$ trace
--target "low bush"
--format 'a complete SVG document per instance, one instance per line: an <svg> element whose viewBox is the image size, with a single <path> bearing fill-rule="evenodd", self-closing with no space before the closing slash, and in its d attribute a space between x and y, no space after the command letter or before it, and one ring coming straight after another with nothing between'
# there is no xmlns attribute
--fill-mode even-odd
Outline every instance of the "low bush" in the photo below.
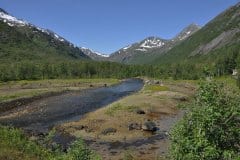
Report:
<svg viewBox="0 0 240 160"><path fill-rule="evenodd" d="M174 128L171 133L171 142L170 155L171 159L182 160L240 160L240 99L239 92L233 91L233 90L222 85L214 82L210 82L202 85L200 87L195 101L194 101L190 110L178 124Z"/></svg>
<svg viewBox="0 0 240 160"><path fill-rule="evenodd" d="M77 140L72 144L67 153L66 153L59 151L61 150L51 151L39 145L34 142L27 139L21 130L10 127L2 126L0 126L0 159L6 159L23 160L21 159L28 160L100 160L101 158L91 150L85 146L85 145L81 139ZM50 138L52 133L50 133L49 137L46 137L47 139Z"/></svg>

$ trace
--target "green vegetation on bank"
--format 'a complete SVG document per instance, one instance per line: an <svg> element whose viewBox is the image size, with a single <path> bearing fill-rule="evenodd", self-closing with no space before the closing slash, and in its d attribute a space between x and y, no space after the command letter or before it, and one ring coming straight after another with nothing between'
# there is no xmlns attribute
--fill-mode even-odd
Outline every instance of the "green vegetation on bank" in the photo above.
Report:
<svg viewBox="0 0 240 160"><path fill-rule="evenodd" d="M112 116L115 116L113 115L119 111L126 111L133 112L140 107L132 105L126 105L128 106L124 105L123 105L119 103L118 103L116 104L115 104L108 108L105 112L105 114Z"/></svg>
<svg viewBox="0 0 240 160"><path fill-rule="evenodd" d="M23 132L17 129L9 127L6 127L0 126L0 140L1 138L0 145L0 159L4 159L6 160L10 159L19 160L69 160L100 160L101 158L92 151L85 146L81 140L78 140L74 142L68 150L66 154L58 150L54 151L51 151L39 145L34 142L29 140L24 136Z"/></svg>
<svg viewBox="0 0 240 160"><path fill-rule="evenodd" d="M190 106L190 110L179 123L178 122L171 134L171 159L186 160L230 160L239 160L240 158L240 99L239 90L235 90L226 86L222 84L211 82L212 83L207 83L200 86L196 99Z"/></svg>
<svg viewBox="0 0 240 160"><path fill-rule="evenodd" d="M4 82L0 83L0 103L3 102L10 101L21 98L29 98L39 96L49 95L61 93L65 91L72 91L84 89L91 87L91 86L96 87L101 87L105 85L105 84L109 86L115 84L119 82L119 80L115 79L108 78L106 79L97 79L91 78L93 79L56 79L34 80L30 80L12 81Z"/></svg>
<svg viewBox="0 0 240 160"><path fill-rule="evenodd" d="M154 92L161 91L167 91L170 89L166 86L162 86L158 84L159 85L155 84L157 85L146 85L144 88L145 91L150 91Z"/></svg>

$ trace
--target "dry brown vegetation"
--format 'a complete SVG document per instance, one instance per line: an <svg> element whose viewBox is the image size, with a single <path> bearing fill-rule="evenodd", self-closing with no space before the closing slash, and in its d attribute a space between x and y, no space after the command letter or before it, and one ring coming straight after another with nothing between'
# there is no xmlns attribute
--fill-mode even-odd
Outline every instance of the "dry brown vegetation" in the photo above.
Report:
<svg viewBox="0 0 240 160"><path fill-rule="evenodd" d="M179 81L177 82L165 81L163 86L160 87L155 84L153 85L145 85L143 89L140 92L117 101L103 108L99 109L84 116L81 120L68 123L58 127L58 129L71 134L77 137L80 137L86 140L92 140L96 142L107 142L111 143L122 142L131 142L151 137L154 135L149 132L145 132L141 130L129 130L129 124L134 123L142 124L148 120L154 121L161 132L168 132L176 120L180 118L182 114L177 105L184 102L188 102L192 97L195 91L195 84L187 81ZM142 157L139 159L146 159L159 157L159 149L164 155L167 151L169 141L166 139L152 144L146 144L139 148L135 147L127 153L134 157ZM122 150L114 151L118 153L109 153L112 151L103 145L91 145L89 146L95 149L106 159L117 159L126 156L126 152L129 148L122 148ZM115 128L117 132L106 134L101 133L107 128ZM147 114L137 114L135 110L142 109Z"/></svg>

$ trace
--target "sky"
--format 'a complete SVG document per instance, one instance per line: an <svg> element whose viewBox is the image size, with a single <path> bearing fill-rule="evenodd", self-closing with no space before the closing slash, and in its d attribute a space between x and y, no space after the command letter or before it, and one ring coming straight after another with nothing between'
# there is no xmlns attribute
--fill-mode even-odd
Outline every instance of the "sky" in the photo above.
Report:
<svg viewBox="0 0 240 160"><path fill-rule="evenodd" d="M184 28L190 24L195 23L202 26L226 9L240 1L238 0L0 0L0 7L15 17L20 18L40 27L50 29L76 45L82 47L86 47L102 53L109 54L114 52L121 48L150 36L155 36L167 39L173 38L177 34Z"/></svg>

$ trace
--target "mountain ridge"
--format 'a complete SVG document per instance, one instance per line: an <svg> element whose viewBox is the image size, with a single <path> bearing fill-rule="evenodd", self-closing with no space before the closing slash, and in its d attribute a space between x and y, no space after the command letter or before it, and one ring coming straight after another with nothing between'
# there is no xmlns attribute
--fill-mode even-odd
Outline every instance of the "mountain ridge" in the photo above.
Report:
<svg viewBox="0 0 240 160"><path fill-rule="evenodd" d="M43 29L28 22L17 18L11 15L3 9L0 9L0 27L1 31L0 36L0 56L2 61L9 59L9 58L17 61L22 60L26 60L31 59L29 60L52 59L91 59L86 55L82 51L67 40L60 36L54 32L47 29Z"/></svg>
<svg viewBox="0 0 240 160"><path fill-rule="evenodd" d="M171 49L172 47L190 36L198 30L200 29L200 26L192 23L186 27L174 37L171 39L165 39L154 36L151 36L144 39L138 42L129 45L120 49L109 56L109 60L112 61L123 63L127 63L134 64L135 59L138 59L139 57L138 55L142 56L146 61L146 57L147 59L151 59L151 56L155 57L157 55L155 54L160 54L167 50ZM143 63L145 62L140 62Z"/></svg>
<svg viewBox="0 0 240 160"><path fill-rule="evenodd" d="M210 21L196 33L184 41L180 44L156 58L153 62L153 64L164 64L177 63L185 61L185 62L190 61L198 61L198 63L207 63L205 62L217 63L217 61L223 61L224 57L230 54L236 53L234 52L239 52L240 47L240 2L235 5L230 7L218 15Z"/></svg>

